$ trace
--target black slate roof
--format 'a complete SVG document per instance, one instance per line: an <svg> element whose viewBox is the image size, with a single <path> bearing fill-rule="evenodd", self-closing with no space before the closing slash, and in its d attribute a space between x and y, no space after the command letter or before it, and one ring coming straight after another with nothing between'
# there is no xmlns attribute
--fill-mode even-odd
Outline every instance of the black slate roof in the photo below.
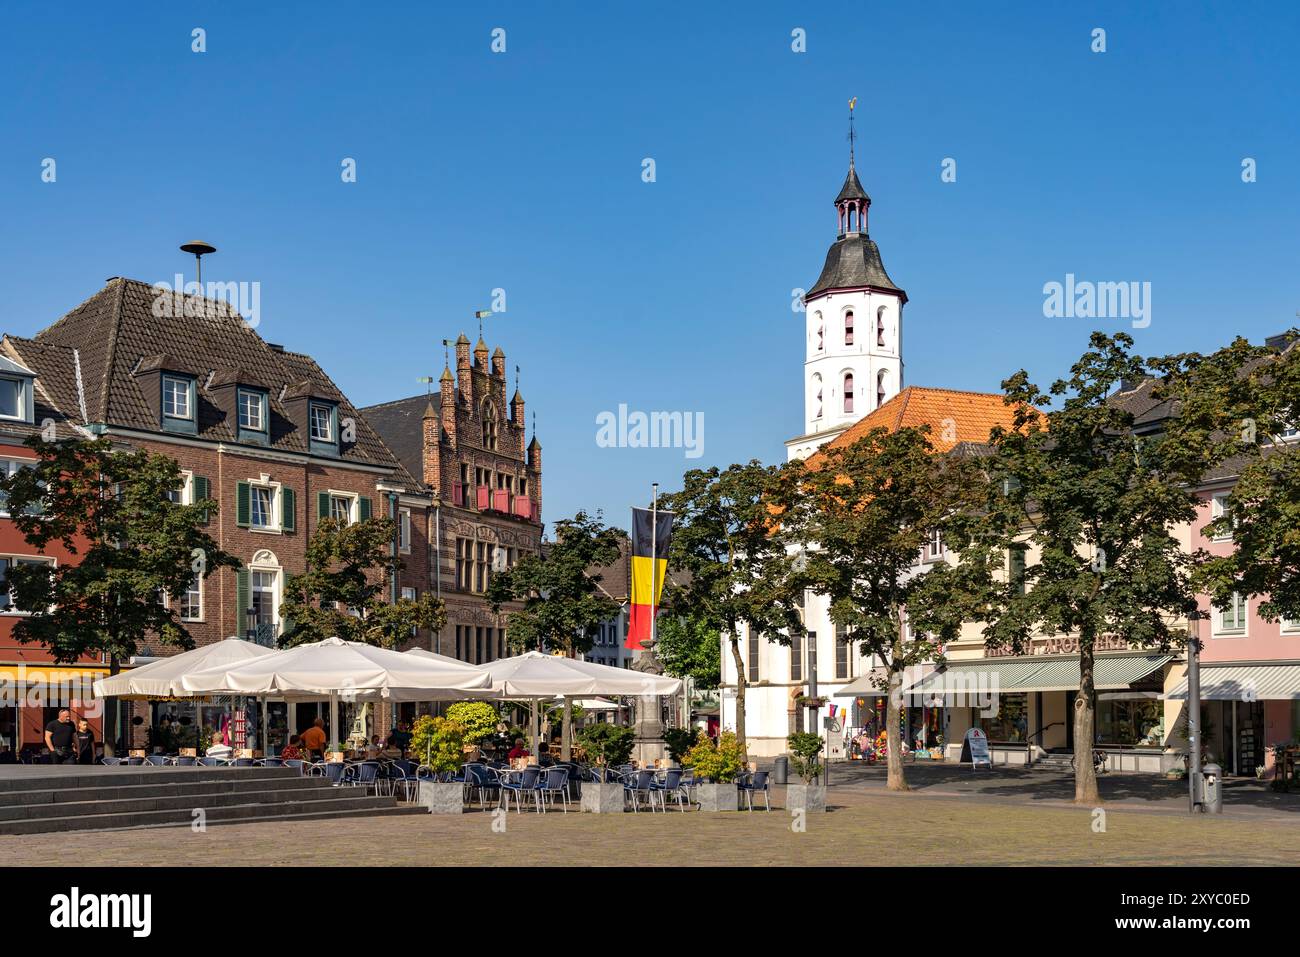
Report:
<svg viewBox="0 0 1300 957"><path fill-rule="evenodd" d="M864 200L870 205L870 198L865 192L852 166L850 166L845 182L835 201L836 205L846 200Z"/></svg>
<svg viewBox="0 0 1300 957"><path fill-rule="evenodd" d="M360 411L382 437L385 443L408 472L417 476L423 474L423 420L425 413L436 397L425 394L365 407Z"/></svg>
<svg viewBox="0 0 1300 957"><path fill-rule="evenodd" d="M805 299L830 290L868 287L899 294L903 302L907 301L906 293L894 284L885 271L877 245L864 234L857 233L839 237L829 249L823 269L815 284L806 294Z"/></svg>

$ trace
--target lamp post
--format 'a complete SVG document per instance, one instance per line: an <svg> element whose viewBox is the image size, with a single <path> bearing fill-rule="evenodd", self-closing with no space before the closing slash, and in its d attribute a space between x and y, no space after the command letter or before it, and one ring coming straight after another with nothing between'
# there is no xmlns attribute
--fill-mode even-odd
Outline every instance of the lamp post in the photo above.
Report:
<svg viewBox="0 0 1300 957"><path fill-rule="evenodd" d="M1199 615L1194 613L1191 623L1191 632L1188 643L1188 658L1187 673L1188 743L1190 759L1189 768L1189 812L1194 813L1203 809L1200 792L1201 763L1200 722L1199 639Z"/></svg>

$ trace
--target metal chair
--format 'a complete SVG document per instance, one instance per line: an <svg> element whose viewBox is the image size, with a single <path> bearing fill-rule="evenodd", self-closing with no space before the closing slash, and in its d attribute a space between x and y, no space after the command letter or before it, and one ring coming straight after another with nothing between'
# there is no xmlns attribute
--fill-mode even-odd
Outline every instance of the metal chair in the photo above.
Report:
<svg viewBox="0 0 1300 957"><path fill-rule="evenodd" d="M643 794L653 813L654 807L654 799L652 790L655 774L654 770L644 769L633 773L625 774L622 780L624 791L625 800L630 799L634 813L638 811L642 795Z"/></svg>
<svg viewBox="0 0 1300 957"><path fill-rule="evenodd" d="M201 766L209 767L226 766L228 763L226 759L215 757L204 756L197 759L197 764Z"/></svg>
<svg viewBox="0 0 1300 957"><path fill-rule="evenodd" d="M567 813L569 800L568 787L569 768L561 766L547 769L538 789L540 795L542 799L542 809L545 810L548 797L553 807L556 793L561 796L563 809Z"/></svg>
<svg viewBox="0 0 1300 957"><path fill-rule="evenodd" d="M282 767L285 763L283 759L276 757L269 757L253 761L255 766L268 767Z"/></svg>
<svg viewBox="0 0 1300 957"><path fill-rule="evenodd" d="M117 766L125 763L123 758L114 756L105 756L100 759L100 764L107 766Z"/></svg>
<svg viewBox="0 0 1300 957"><path fill-rule="evenodd" d="M196 758L192 756L179 756L174 759L174 766L194 766L196 763Z"/></svg>
<svg viewBox="0 0 1300 957"><path fill-rule="evenodd" d="M379 794L380 785L378 774L380 768L378 762L364 762L357 765L347 766L342 783L349 786L362 787L374 790L375 794Z"/></svg>
<svg viewBox="0 0 1300 957"><path fill-rule="evenodd" d="M170 763L170 759L165 755L154 754L156 755L150 755L145 758L145 763L151 766L165 766Z"/></svg>
<svg viewBox="0 0 1300 957"><path fill-rule="evenodd" d="M476 791L479 797L480 807L485 808L489 792L493 793L499 804L500 781L487 766L479 764L465 765L465 785L466 799L470 801Z"/></svg>
<svg viewBox="0 0 1300 957"><path fill-rule="evenodd" d="M334 786L341 786L347 769L347 765L341 762L331 762L316 765L312 768L315 772L324 777Z"/></svg>
<svg viewBox="0 0 1300 957"><path fill-rule="evenodd" d="M308 772L308 762L302 759L288 759L284 761L284 766L294 768L301 774L306 776Z"/></svg>
<svg viewBox="0 0 1300 957"><path fill-rule="evenodd" d="M232 767L252 767L255 763L254 759L245 757L234 758L230 763Z"/></svg>
<svg viewBox="0 0 1300 957"><path fill-rule="evenodd" d="M684 798L682 783L684 770L678 768L665 771L661 780L654 781L652 785L652 795L657 795L661 808L666 811L666 797L672 795L677 805L683 813L686 809Z"/></svg>
<svg viewBox="0 0 1300 957"><path fill-rule="evenodd" d="M522 813L522 796L526 793L531 795L537 810L541 810L541 799L538 783L542 772L539 766L530 766L521 771L512 771L506 770L499 772L501 797L508 812L511 794L515 796L517 812Z"/></svg>
<svg viewBox="0 0 1300 957"><path fill-rule="evenodd" d="M768 779L770 773L766 771L756 771L745 775L738 784L740 792L745 795L749 812L753 810L754 794L762 793L765 804L765 810L770 811L770 791Z"/></svg>

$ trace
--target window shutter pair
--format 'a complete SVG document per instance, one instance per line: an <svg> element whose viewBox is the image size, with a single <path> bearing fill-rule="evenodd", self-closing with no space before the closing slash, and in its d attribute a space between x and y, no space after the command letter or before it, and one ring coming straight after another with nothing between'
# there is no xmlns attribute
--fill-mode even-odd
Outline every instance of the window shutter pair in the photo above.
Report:
<svg viewBox="0 0 1300 957"><path fill-rule="evenodd" d="M251 524L251 499L250 482L238 482L236 488L236 526L247 529ZM296 531L296 497L293 489L281 486L281 531Z"/></svg>

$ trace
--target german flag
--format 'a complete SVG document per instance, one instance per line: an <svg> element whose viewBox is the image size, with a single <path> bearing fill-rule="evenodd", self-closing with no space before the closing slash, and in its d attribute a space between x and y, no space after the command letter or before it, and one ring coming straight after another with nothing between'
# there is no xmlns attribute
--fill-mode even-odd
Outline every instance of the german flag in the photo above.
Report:
<svg viewBox="0 0 1300 957"><path fill-rule="evenodd" d="M651 639L653 621L658 609L667 568L668 547L672 529L673 513L660 510L656 512L642 508L632 508L632 577L630 618L625 648L640 650L642 641Z"/></svg>

